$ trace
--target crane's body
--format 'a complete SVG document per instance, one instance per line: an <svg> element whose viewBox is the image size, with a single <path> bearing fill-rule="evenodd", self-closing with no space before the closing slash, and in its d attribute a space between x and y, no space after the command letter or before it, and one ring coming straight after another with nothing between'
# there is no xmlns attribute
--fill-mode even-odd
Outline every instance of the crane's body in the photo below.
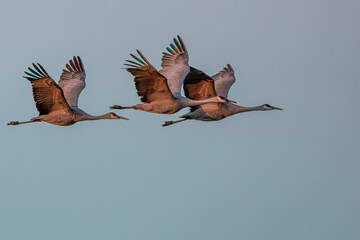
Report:
<svg viewBox="0 0 360 240"><path fill-rule="evenodd" d="M163 100L159 101L155 101L150 104L146 103L140 104L135 105L131 107L120 107L120 106L117 108L115 104L112 108L112 109L132 109L145 111L154 113L169 114L173 114L186 107L197 106L203 104L210 104L208 100L204 101L201 100L197 101L193 101L190 99L186 98L182 96L180 96L172 100L168 100L165 104ZM214 100L220 99L218 100L221 101L223 100L220 98L214 98Z"/></svg>
<svg viewBox="0 0 360 240"><path fill-rule="evenodd" d="M181 116L180 118L193 119L204 121L217 121L225 118L232 115L239 113L247 112L252 111L259 111L274 110L263 105L252 107L245 107L241 106L231 103L208 103L202 105L198 108L192 112L190 112Z"/></svg>
<svg viewBox="0 0 360 240"><path fill-rule="evenodd" d="M95 116L88 114L79 108L78 107L78 99L81 92L85 87L85 72L83 64L80 57L74 57L66 66L67 69L64 69L58 84L52 79L40 64L33 64L34 69L28 68L31 73L25 72L25 77L31 82L33 90L33 94L36 105L39 112L39 116L33 118L29 121L22 122L14 121L8 123L8 125L17 125L34 122L46 122L61 126L68 126L80 121L106 119L126 119L111 112L100 116Z"/></svg>
<svg viewBox="0 0 360 240"><path fill-rule="evenodd" d="M142 104L138 104L130 107L125 107L118 105L111 106L110 109L132 109L145 111L154 113L167 114L171 114L175 113L181 109L187 107L195 106L211 102L229 102L231 101L221 96L214 96L208 99L196 100L185 97L181 95L181 88L184 80L190 70L188 63L188 53L182 40L178 35L178 40L174 37L174 44L170 44L170 48L166 48L170 53L163 53L162 62L162 69L158 72L143 55L140 51L137 50L140 58L132 54L129 54L138 62L127 60L126 66L129 66L125 69L130 72L134 77L135 84L138 94L141 98Z"/></svg>
<svg viewBox="0 0 360 240"><path fill-rule="evenodd" d="M241 107L235 104L229 103L218 103L214 104L212 103L208 103L202 105L198 108L192 112L190 112L181 116L181 118L192 119L194 119L204 121L215 121L220 120L234 114L246 111L246 108Z"/></svg>
<svg viewBox="0 0 360 240"><path fill-rule="evenodd" d="M184 82L184 89L186 97L197 99L205 99L220 93L227 97L229 89L235 81L234 72L231 66L229 64L221 71L212 77L210 77L201 71L191 67L190 73L189 73ZM268 104L252 107L244 107L228 102L223 103L207 103L199 106L191 107L189 112L181 116L179 121L166 121L162 126L167 126L190 119L204 121L217 121L238 113L254 111L283 110L280 108L274 107Z"/></svg>

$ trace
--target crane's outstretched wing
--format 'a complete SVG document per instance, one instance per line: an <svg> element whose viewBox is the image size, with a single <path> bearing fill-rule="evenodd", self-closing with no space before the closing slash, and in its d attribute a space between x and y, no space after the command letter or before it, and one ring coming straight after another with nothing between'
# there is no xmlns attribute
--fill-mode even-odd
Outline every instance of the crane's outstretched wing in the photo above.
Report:
<svg viewBox="0 0 360 240"><path fill-rule="evenodd" d="M81 92L85 87L85 76L86 76L84 67L80 57L79 56L75 57L74 55L73 60L69 60L69 64L66 64L66 69L64 69L59 81L59 86L63 89L64 95L66 100L70 106L78 106L78 99Z"/></svg>
<svg viewBox="0 0 360 240"><path fill-rule="evenodd" d="M145 103L149 103L158 100L175 100L175 99L170 90L167 83L167 79L156 70L143 55L138 49L137 51L142 59L139 58L132 54L130 54L137 62L129 60L125 60L129 63L125 63L124 65L129 66L125 69L128 71L134 76L135 85L137 90L137 94L141 97L141 101Z"/></svg>
<svg viewBox="0 0 360 240"><path fill-rule="evenodd" d="M209 76L200 70L190 67L190 71L188 75L186 77L184 81L184 87L185 96L190 99L197 100L202 100L217 96L214 85L214 80ZM193 106L189 108L191 112L192 112L199 108L201 106Z"/></svg>
<svg viewBox="0 0 360 240"><path fill-rule="evenodd" d="M188 98L195 100L202 100L217 96L217 94L214 85L214 80L203 72L199 70L192 67L190 67L190 71L188 75L186 77L184 81L184 88L185 96Z"/></svg>
<svg viewBox="0 0 360 240"><path fill-rule="evenodd" d="M218 73L212 77L214 79L215 83L215 87L217 94L222 96L226 98L228 97L228 93L230 88L235 81L234 71L230 64L227 64L227 67L226 67Z"/></svg>
<svg viewBox="0 0 360 240"><path fill-rule="evenodd" d="M167 49L169 53L163 52L162 63L162 68L159 72L167 78L169 88L174 95L177 94L181 95L181 89L184 79L189 72L188 57L188 53L184 44L179 35L178 40L174 37L174 44L171 43Z"/></svg>
<svg viewBox="0 0 360 240"><path fill-rule="evenodd" d="M63 91L56 83L48 74L42 66L38 63L37 65L33 64L34 69L29 67L28 69L31 73L25 71L26 76L25 74L24 78L26 78L31 82L33 90L33 96L36 103L36 106L41 116L42 115L48 114L51 112L60 110L65 111L71 111L70 107L66 101L64 96Z"/></svg>

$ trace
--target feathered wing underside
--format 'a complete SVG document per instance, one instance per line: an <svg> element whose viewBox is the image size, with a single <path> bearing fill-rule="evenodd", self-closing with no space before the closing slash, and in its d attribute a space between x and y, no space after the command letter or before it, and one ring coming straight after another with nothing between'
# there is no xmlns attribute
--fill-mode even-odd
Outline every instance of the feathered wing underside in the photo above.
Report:
<svg viewBox="0 0 360 240"><path fill-rule="evenodd" d="M163 52L162 63L162 68L159 72L167 78L168 84L172 94L181 94L181 89L184 79L189 72L188 57L188 53L184 44L180 36L177 36L178 39L174 38L173 40L175 44L171 43L167 50L170 53Z"/></svg>
<svg viewBox="0 0 360 240"><path fill-rule="evenodd" d="M72 60L71 59L67 65L66 63L66 69L63 69L63 71L59 81L59 86L63 89L64 95L66 100L70 106L78 106L78 99L81 92L85 87L85 76L86 76L84 67L81 59L78 55L77 57L74 56Z"/></svg>
<svg viewBox="0 0 360 240"><path fill-rule="evenodd" d="M150 103L157 100L175 100L175 99L170 90L167 83L167 79L155 69L143 55L138 49L137 51L141 59L132 54L130 54L137 62L129 60L125 60L129 63L125 63L124 65L129 66L125 69L128 71L134 76L135 85L137 90L137 94L141 97L141 101L145 103Z"/></svg>
<svg viewBox="0 0 360 240"><path fill-rule="evenodd" d="M48 74L42 66L38 63L37 65L33 64L34 69L29 67L28 69L30 73L25 71L25 75L24 78L26 78L31 82L33 90L33 96L36 103L36 106L41 116L42 115L48 114L51 112L60 110L65 111L71 111L70 107L66 101L62 90L56 83Z"/></svg>
<svg viewBox="0 0 360 240"><path fill-rule="evenodd" d="M233 84L235 81L234 71L230 64L227 64L227 67L226 67L218 73L211 78L213 78L215 82L215 86L216 92L217 94L222 96L226 98L228 97L228 93L230 88Z"/></svg>

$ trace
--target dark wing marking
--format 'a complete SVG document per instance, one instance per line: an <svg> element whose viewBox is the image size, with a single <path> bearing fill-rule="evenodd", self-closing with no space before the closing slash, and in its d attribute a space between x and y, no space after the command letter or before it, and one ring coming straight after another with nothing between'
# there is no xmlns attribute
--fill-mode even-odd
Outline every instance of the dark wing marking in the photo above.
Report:
<svg viewBox="0 0 360 240"><path fill-rule="evenodd" d="M33 64L34 69L28 68L31 73L25 71L25 75L24 78L26 78L31 82L33 90L33 96L36 103L36 106L41 116L42 115L48 114L51 112L59 110L67 111L71 111L70 107L66 101L62 90L56 83L48 74L42 66L38 63L37 65Z"/></svg>
<svg viewBox="0 0 360 240"><path fill-rule="evenodd" d="M170 91L170 90L167 84L167 79L156 70L143 55L138 49L137 51L141 59L132 54L130 54L137 62L127 60L128 63L123 64L129 67L125 68L134 76L135 85L137 90L137 94L141 97L141 101L145 103L150 103L156 100L166 99L171 100L176 100Z"/></svg>
<svg viewBox="0 0 360 240"><path fill-rule="evenodd" d="M59 85L63 90L64 94L66 100L70 106L78 106L78 99L80 94L85 87L86 86L85 81L85 76L86 76L84 67L81 59L79 56L75 57L74 55L73 60L69 60L69 64L66 64L66 69L63 69L63 72L60 78Z"/></svg>
<svg viewBox="0 0 360 240"><path fill-rule="evenodd" d="M188 75L186 77L184 81L184 87L185 96L190 99L197 100L202 100L210 98L217 96L214 85L214 80L209 76L200 70L196 69L197 68L190 67L190 71ZM189 108L191 112L192 112L199 108L201 106L193 106Z"/></svg>
<svg viewBox="0 0 360 240"><path fill-rule="evenodd" d="M235 81L234 71L230 64L227 64L227 67L226 67L217 74L212 77L214 79L215 83L215 87L217 94L226 98L227 98L229 90L232 85Z"/></svg>
<svg viewBox="0 0 360 240"><path fill-rule="evenodd" d="M195 100L202 100L210 98L217 96L214 85L214 80L203 72L195 68L191 67L190 66L190 71L188 75L186 77L184 81L184 88L185 96L188 98Z"/></svg>

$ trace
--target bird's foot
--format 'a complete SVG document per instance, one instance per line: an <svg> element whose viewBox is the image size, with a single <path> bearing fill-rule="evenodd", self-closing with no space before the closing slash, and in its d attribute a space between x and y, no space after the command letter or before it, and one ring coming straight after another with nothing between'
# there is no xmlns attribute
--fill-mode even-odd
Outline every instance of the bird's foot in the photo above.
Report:
<svg viewBox="0 0 360 240"><path fill-rule="evenodd" d="M18 125L21 123L18 121L12 121L8 123L6 124L8 125Z"/></svg>
<svg viewBox="0 0 360 240"><path fill-rule="evenodd" d="M175 122L172 121L165 121L164 124L162 124L163 127L171 125Z"/></svg>

